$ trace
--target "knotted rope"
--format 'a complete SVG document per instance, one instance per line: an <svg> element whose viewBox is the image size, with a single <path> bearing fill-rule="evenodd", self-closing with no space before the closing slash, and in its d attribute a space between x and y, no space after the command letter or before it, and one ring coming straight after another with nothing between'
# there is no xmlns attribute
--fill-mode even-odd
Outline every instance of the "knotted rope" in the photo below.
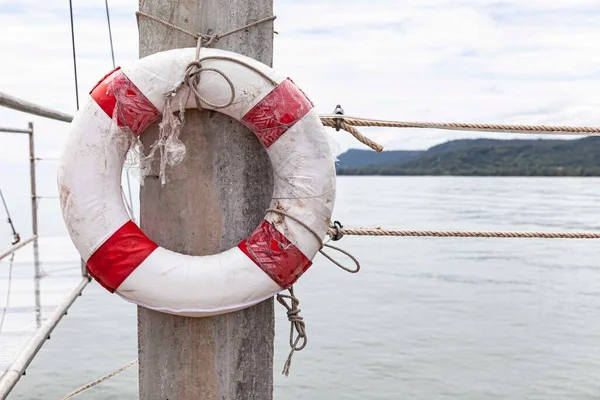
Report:
<svg viewBox="0 0 600 400"><path fill-rule="evenodd" d="M195 39L197 43L196 50L196 60L190 63L186 68L184 77L181 82L176 85L174 89L165 94L167 103L164 108L171 108L170 101L178 92L183 85L189 88L194 94L198 109L202 108L200 104L204 104L214 109L219 109L227 107L233 103L235 99L235 88L233 83L229 77L220 70L215 68L206 68L202 67L201 62L208 59L217 59L230 61L238 63L252 70L270 82L273 86L277 86L277 82L252 66L239 60L227 57L207 57L200 59L201 47L207 47L224 37L229 36L257 25L275 20L277 16L270 16L248 24L242 27L220 34L205 34L192 32L172 24L166 21L143 12L137 10L136 17L144 17L185 34ZM222 76L227 82L231 90L231 95L229 101L223 104L215 104L201 96L197 88L200 81L200 72L211 71ZM342 129L348 132L361 142L379 152L383 150L382 146L363 135L355 128L344 121L337 123L337 127ZM328 119L322 119L324 126L336 127L336 123L332 122ZM180 117L183 121L183 114L185 111L185 107L180 107L179 112Z"/></svg>
<svg viewBox="0 0 600 400"><path fill-rule="evenodd" d="M301 311L299 307L299 300L294 294L293 286L288 289L289 294L277 294L277 301L286 308L288 320L290 321L290 330L289 343L291 349L281 373L288 377L293 354L305 348L307 344L306 326L302 316L299 315ZM294 339L294 331L297 333L296 337ZM286 299L290 300L289 304L287 303Z"/></svg>
<svg viewBox="0 0 600 400"><path fill-rule="evenodd" d="M300 311L298 307L300 301L295 297L292 286L288 290L290 295L281 294L277 294L277 299L287 310L287 315L290 322L290 337L289 342L291 349L281 373L288 377L291 364L292 357L295 352L304 349L307 343L306 328L303 318L299 315ZM271 212L291 219L302 226L313 235L319 244L319 252L329 260L340 268L351 273L357 273L360 269L360 263L355 257L348 252L338 247L323 242L320 236L309 226L301 220L281 210L268 208L267 213ZM352 269L344 266L328 254L323 251L323 247L327 247L346 255L355 263L356 268ZM284 299L289 299L291 304L288 304ZM297 336L294 339L294 330Z"/></svg>
<svg viewBox="0 0 600 400"><path fill-rule="evenodd" d="M194 94L197 108L221 109L229 106L235 101L236 93L234 84L228 75L218 68L204 67L201 63L206 60L223 60L237 63L255 72L275 86L278 84L271 78L255 67L241 60L224 56L212 56L200 58L201 48L217 42L222 38L264 23L275 20L277 16L270 16L250 23L243 26L221 34L210 34L195 33L179 27L161 19L138 10L136 17L144 17L190 36L197 41L195 59L186 66L182 79L171 90L164 94L165 98L165 105L162 113L163 118L159 126L159 135L157 140L150 146L149 155L141 159L141 170L149 173L150 163L156 151L160 150L161 155L159 176L162 185L166 185L166 165L174 166L181 162L185 155L185 147L179 139L181 130L185 123L185 110L191 93ZM231 91L231 95L228 101L222 104L216 104L201 95L198 89L200 82L200 76L202 72L213 72L219 74L227 83ZM181 96L179 107L174 108L172 103L183 88L187 88L187 96Z"/></svg>

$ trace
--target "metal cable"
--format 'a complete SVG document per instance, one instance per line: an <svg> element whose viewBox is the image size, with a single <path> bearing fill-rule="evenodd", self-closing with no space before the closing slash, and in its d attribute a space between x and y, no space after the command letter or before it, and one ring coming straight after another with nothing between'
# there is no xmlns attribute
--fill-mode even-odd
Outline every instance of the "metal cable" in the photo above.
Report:
<svg viewBox="0 0 600 400"><path fill-rule="evenodd" d="M110 19L110 15L109 11L108 0L105 0L105 4L106 14L108 29L110 45L113 69L114 68L116 67L115 60L114 50L112 37L112 33Z"/></svg>
<svg viewBox="0 0 600 400"><path fill-rule="evenodd" d="M73 13L72 0L69 0L70 19L72 42L73 65L74 71L75 94L76 100L76 109L79 110L79 103L78 84L77 73L76 54L75 43L74 26Z"/></svg>
<svg viewBox="0 0 600 400"><path fill-rule="evenodd" d="M6 300L5 305L3 308L2 315L0 319L0 335L2 332L2 330L5 318L6 313L9 306L12 282L12 275L15 253L12 253L9 263L8 284Z"/></svg>
<svg viewBox="0 0 600 400"><path fill-rule="evenodd" d="M12 245L14 245L20 242L20 235L17 233L12 220L11 215L3 194L2 189L0 189L0 197L2 201L5 211L7 215L7 221L11 228L13 236L13 240Z"/></svg>
<svg viewBox="0 0 600 400"><path fill-rule="evenodd" d="M126 171L126 179L128 190L128 194L129 198L126 197L123 187L122 188L122 195L126 205L127 210L131 219L135 222L135 217L133 211L132 205L133 203L132 199L131 184L130 178L129 171ZM112 60L112 65L113 69L116 68L115 56L113 43L109 9L108 0L105 0L105 7L109 38L111 56Z"/></svg>

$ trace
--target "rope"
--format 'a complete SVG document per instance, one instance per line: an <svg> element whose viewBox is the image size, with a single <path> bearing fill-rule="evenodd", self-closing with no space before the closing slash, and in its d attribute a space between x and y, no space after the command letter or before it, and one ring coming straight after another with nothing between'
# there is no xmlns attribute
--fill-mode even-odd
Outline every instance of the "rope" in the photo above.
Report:
<svg viewBox="0 0 600 400"><path fill-rule="evenodd" d="M121 373L139 362L137 359L132 361L124 366L113 372L102 377L79 388L65 396L60 400L67 400L72 398L83 392L84 392L93 387Z"/></svg>
<svg viewBox="0 0 600 400"><path fill-rule="evenodd" d="M506 132L524 134L546 134L569 135L583 135L587 134L600 135L600 127L594 127L584 126L580 127L568 126L505 124L450 123L426 122L413 122L391 121L362 118L343 115L343 112L319 116L324 126L345 130L351 134L358 140L369 147L378 152L382 151L383 147L362 134L355 128L356 126L369 127L419 128L426 129L458 130L467 131L496 132ZM336 111L341 110L341 108L338 104Z"/></svg>
<svg viewBox="0 0 600 400"><path fill-rule="evenodd" d="M74 30L73 13L72 0L69 0L70 20L71 27L72 45L73 63L74 77L75 91L76 105L76 109L79 110L79 97L78 90L77 67L76 58L75 39Z"/></svg>
<svg viewBox="0 0 600 400"><path fill-rule="evenodd" d="M116 67L115 62L114 49L112 37L112 32L110 20L110 16L109 9L108 0L105 0L105 5L107 24L108 28L110 47L111 51L112 63L114 69Z"/></svg>
<svg viewBox="0 0 600 400"><path fill-rule="evenodd" d="M340 119L344 117L328 118L321 117L321 121L323 125L328 127L335 128L339 126L342 129L348 132L358 140L369 147L378 152L383 151L383 146L375 142L367 137L363 135L355 128L343 120L340 122L336 121L336 119Z"/></svg>
<svg viewBox="0 0 600 400"><path fill-rule="evenodd" d="M182 82L176 85L175 89L167 93L167 101L175 96L184 83L189 87L194 94L199 109L202 102L214 109L224 108L232 104L235 98L235 89L233 83L226 74L219 70L214 68L202 68L201 61L210 58L199 59L201 47L206 47L222 38L239 32L266 22L275 20L276 16L267 17L230 31L220 34L211 35L192 32L161 19L141 11L136 11L136 17L142 16L167 27L185 34L197 40L196 55L197 61L192 62L187 66L184 78ZM230 86L231 92L231 96L228 102L223 104L215 104L202 97L197 89L200 78L200 73L204 71L210 71L215 72L222 76ZM326 118L321 120L325 126L341 128L353 135L356 139L378 152L382 151L383 147L362 134L355 128L344 121L338 122ZM252 66L239 60L226 57L210 57L212 59L217 59L233 61L245 66L254 71L270 82L273 86L277 86L276 82L266 75Z"/></svg>
<svg viewBox="0 0 600 400"><path fill-rule="evenodd" d="M5 305L3 308L2 315L0 319L0 334L1 334L3 327L5 316L10 304L10 298L12 282L13 263L14 263L15 252L13 252L10 259L9 264L8 283L6 299Z"/></svg>
<svg viewBox="0 0 600 400"><path fill-rule="evenodd" d="M292 358L295 352L304 349L307 343L305 324L302 317L300 316L299 301L295 296L293 290L293 286L288 289L290 295L277 294L277 301L287 309L287 315L290 322L290 338L289 342L291 349L283 368L282 374L288 377ZM309 226L301 220L281 210L268 208L266 212L274 213L291 219L303 227L314 236L320 245L319 252L335 265L344 270L351 273L357 273L360 269L360 264L357 259L348 252L335 246L324 243L318 234ZM324 251L322 247L327 247L346 255L355 263L356 269L351 269L344 266ZM292 304L288 304L284 299L289 299ZM294 340L294 330L297 335Z"/></svg>
<svg viewBox="0 0 600 400"><path fill-rule="evenodd" d="M475 238L532 238L555 239L600 239L600 233L588 232L543 232L535 231L531 232L497 231L449 231L415 230L388 230L377 227L373 228L344 228L338 229L331 227L326 234L332 237L341 237L345 235L368 236L386 236L409 237L452 237Z"/></svg>
<svg viewBox="0 0 600 400"><path fill-rule="evenodd" d="M319 242L320 246L319 252L337 266L342 269L349 272L354 273L358 272L360 269L360 264L356 258L346 251L337 247L324 242L314 230L309 226L301 220L283 211L276 209L269 208L265 212L271 212L291 219L299 224L310 232L316 239ZM352 269L345 267L340 263L329 255L323 251L323 247L327 247L337 251L348 256L355 263L356 267L355 269Z"/></svg>
<svg viewBox="0 0 600 400"><path fill-rule="evenodd" d="M235 87L232 81L223 71L216 68L202 67L202 61L213 59L235 62L255 72L276 86L276 82L271 78L246 62L229 57L220 57L216 56L200 58L201 48L212 44L223 38L258 25L275 20L277 16L269 16L224 33L211 35L195 33L179 27L159 18L137 10L136 17L141 16L188 35L197 40L195 60L189 63L186 67L183 79L175 85L173 89L164 94L165 98L165 104L162 121L159 125L159 139L150 146L149 156L145 157L145 161L151 160L156 150L160 148L161 160L161 167L159 175L163 186L166 182L165 170L166 159L172 153L166 144L176 141L185 122L185 102L182 101L178 110L173 111L172 102L184 86L189 89L187 97L193 92L198 109L202 109L204 104L214 109L226 108L234 102L236 94ZM201 72L217 72L227 83L231 91L231 95L228 101L222 104L214 104L201 95L198 89ZM168 165L178 162L171 160Z"/></svg>
<svg viewBox="0 0 600 400"><path fill-rule="evenodd" d="M3 204L7 217L7 221L11 228L13 236L13 240L12 245L14 245L20 242L20 235L16 232L13 221L12 220L11 215L3 194L2 190L0 188L0 198Z"/></svg>
<svg viewBox="0 0 600 400"><path fill-rule="evenodd" d="M301 311L299 307L299 300L294 294L293 286L288 289L289 295L285 294L277 294L277 301L285 307L287 311L287 316L290 323L290 331L289 342L291 349L283 368L282 374L288 377L292 359L294 353L305 348L307 344L306 326L302 316L299 315ZM289 305L286 301L286 299L290 300ZM296 332L296 337L294 338L294 332Z"/></svg>
<svg viewBox="0 0 600 400"><path fill-rule="evenodd" d="M186 68L184 79L172 90L165 94L168 98L172 97L177 93L184 83L192 90L196 98L197 105L200 109L200 103L204 103L215 109L224 108L232 104L235 98L235 88L230 78L222 71L215 68L205 68L201 66L201 62L208 59L215 59L235 62L252 70L260 75L275 86L278 84L275 81L259 70L251 65L243 61L228 57L213 56L200 59L200 51L202 46L206 47L213 43L217 43L220 39L261 24L275 20L277 16L269 16L224 33L211 35L192 32L172 24L164 20L138 10L135 15L138 17L142 16L165 26L183 33L189 35L197 41L196 54L196 60L190 63ZM219 74L226 80L230 87L231 91L231 96L228 102L220 105L212 103L201 96L197 88L199 83L200 75L202 71L211 71Z"/></svg>
<svg viewBox="0 0 600 400"><path fill-rule="evenodd" d="M164 95L169 99L175 96L183 86L184 84L191 89L195 96L197 107L201 109L201 102L215 109L225 108L232 104L235 99L235 88L233 83L229 77L222 71L216 68L202 67L201 63L206 60L218 60L234 62L251 70L266 80L270 82L273 86L277 86L277 82L266 74L250 64L234 58L225 56L207 56L191 62L186 68L183 80L176 84L174 89ZM209 101L200 94L197 87L200 81L200 73L204 71L211 71L219 74L225 79L229 86L231 91L231 95L229 101L223 104L216 104ZM201 39L197 40L200 44Z"/></svg>
<svg viewBox="0 0 600 400"><path fill-rule="evenodd" d="M132 199L131 184L130 180L129 171L126 171L126 179L128 190L129 199L126 196L122 186L122 195L129 215L131 219L135 222L135 218L132 207ZM112 37L112 33L108 0L105 0L105 7L109 38L110 47L113 70L116 67L114 49Z"/></svg>
<svg viewBox="0 0 600 400"><path fill-rule="evenodd" d="M416 128L434 129L457 130L479 131L490 132L507 132L529 134L568 134L572 135L591 134L600 134L600 127L594 127L584 126L580 127L568 126L564 126L505 124L488 124L466 123L414 122L390 121L347 116L333 115L321 115L320 117L324 124L328 126L334 126L336 120L341 119L348 124L352 126L375 127Z"/></svg>
<svg viewBox="0 0 600 400"><path fill-rule="evenodd" d="M182 28L172 24L166 21L141 11L136 11L136 16L142 16L167 27L178 31L188 35L197 40L200 39L204 40L206 42L210 42L207 45L211 42L216 42L220 39L231 35L266 22L272 21L276 19L276 16L270 16L256 21L248 24L239 28L220 34L212 35L208 35L199 33L195 33Z"/></svg>

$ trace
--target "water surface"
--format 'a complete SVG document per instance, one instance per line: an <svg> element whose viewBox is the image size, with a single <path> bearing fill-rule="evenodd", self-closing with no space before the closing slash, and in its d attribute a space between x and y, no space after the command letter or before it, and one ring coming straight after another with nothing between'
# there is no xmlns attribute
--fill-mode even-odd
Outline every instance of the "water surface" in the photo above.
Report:
<svg viewBox="0 0 600 400"><path fill-rule="evenodd" d="M362 271L356 275L347 274L320 258L296 286L309 337L308 347L294 356L290 378L279 374L288 351L288 329L283 308L277 307L275 376L275 399L534 399L599 399L600 395L600 241L586 240L382 238L346 238L338 243L362 260ZM347 226L377 226L402 229L600 230L600 179L588 178L340 177L338 198L334 217ZM73 389L119 367L136 357L136 309L93 284L86 290L46 344L9 399L58 399ZM79 396L83 399L137 399L137 370L133 368Z"/></svg>

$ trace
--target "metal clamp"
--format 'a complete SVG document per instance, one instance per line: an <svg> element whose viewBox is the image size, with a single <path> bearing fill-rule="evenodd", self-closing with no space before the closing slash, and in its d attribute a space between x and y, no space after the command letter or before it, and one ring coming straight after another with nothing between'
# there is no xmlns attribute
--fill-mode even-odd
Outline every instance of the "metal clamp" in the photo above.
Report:
<svg viewBox="0 0 600 400"><path fill-rule="evenodd" d="M338 104L335 109L334 108L333 114L338 115L344 115L345 113L342 107ZM335 127L336 131L340 131L341 127L341 124L343 120L342 118L338 118L334 120L336 124Z"/></svg>
<svg viewBox="0 0 600 400"><path fill-rule="evenodd" d="M343 235L342 231L343 227L343 225L338 221L334 221L332 228L336 230L336 232L332 237L331 235L331 240L336 241L342 239Z"/></svg>

